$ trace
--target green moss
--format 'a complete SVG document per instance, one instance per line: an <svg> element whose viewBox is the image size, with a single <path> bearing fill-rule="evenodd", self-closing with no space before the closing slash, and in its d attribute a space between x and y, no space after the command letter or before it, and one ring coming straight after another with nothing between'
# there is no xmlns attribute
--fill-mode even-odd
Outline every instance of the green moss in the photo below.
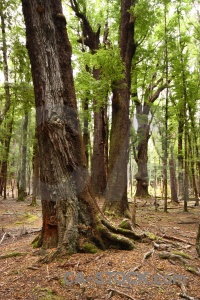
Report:
<svg viewBox="0 0 200 300"><path fill-rule="evenodd" d="M186 266L185 268L187 272L188 271L192 273L196 273L198 271L194 270L196 269L190 266Z"/></svg>
<svg viewBox="0 0 200 300"><path fill-rule="evenodd" d="M127 219L123 220L119 225L120 228L122 229L126 229L131 230L131 225L129 220Z"/></svg>
<svg viewBox="0 0 200 300"><path fill-rule="evenodd" d="M8 253L0 256L0 259L8 258L12 257L16 257L23 256L27 254L27 252L10 252L12 253Z"/></svg>
<svg viewBox="0 0 200 300"><path fill-rule="evenodd" d="M17 221L15 224L17 225L27 223L31 223L38 219L38 216L32 214L27 212L28 213L23 214L23 217L22 215L21 220Z"/></svg>
<svg viewBox="0 0 200 300"><path fill-rule="evenodd" d="M84 242L86 243L83 243L81 247L83 252L88 253L96 253L100 250L93 244L88 242Z"/></svg>
<svg viewBox="0 0 200 300"><path fill-rule="evenodd" d="M186 253L185 253L181 251L173 251L170 253L181 256L182 257L187 259L191 259L191 256Z"/></svg>
<svg viewBox="0 0 200 300"><path fill-rule="evenodd" d="M153 233L149 232L146 232L146 235L152 240L157 240L157 236Z"/></svg>
<svg viewBox="0 0 200 300"><path fill-rule="evenodd" d="M40 235L36 236L36 237L31 243L34 249L41 247L42 243L41 235Z"/></svg>

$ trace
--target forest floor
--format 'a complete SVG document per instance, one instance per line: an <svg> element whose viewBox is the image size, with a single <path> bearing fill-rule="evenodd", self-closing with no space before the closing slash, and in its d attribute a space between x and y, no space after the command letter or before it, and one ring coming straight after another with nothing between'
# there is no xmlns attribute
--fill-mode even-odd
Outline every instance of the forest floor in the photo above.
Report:
<svg viewBox="0 0 200 300"><path fill-rule="evenodd" d="M31 243L41 228L42 221L41 204L36 207L31 207L29 198L24 202L17 202L13 199L4 200L0 197L0 300L14 300L18 299L35 300L45 300L58 299L76 300L109 299L113 300L124 299L147 300L159 300L200 299L200 262L195 247L195 242L198 226L200 222L200 207L194 207L194 202L189 202L189 212L184 214L182 203L177 206L169 203L169 213L163 213L162 202L156 213L152 200L145 201L139 201L137 209L137 218L138 230L150 233L151 240L141 243L135 243L135 249L130 251L111 249L93 254L79 253L62 259L58 259L48 264L42 264L39 260L45 252L32 247ZM66 279L73 282L65 283L64 276L65 272L70 272ZM178 283L177 275L183 276ZM98 277L97 272L101 272L101 277ZM122 272L112 274L106 272ZM114 223L121 220L113 219ZM163 260L160 256L167 257Z"/></svg>

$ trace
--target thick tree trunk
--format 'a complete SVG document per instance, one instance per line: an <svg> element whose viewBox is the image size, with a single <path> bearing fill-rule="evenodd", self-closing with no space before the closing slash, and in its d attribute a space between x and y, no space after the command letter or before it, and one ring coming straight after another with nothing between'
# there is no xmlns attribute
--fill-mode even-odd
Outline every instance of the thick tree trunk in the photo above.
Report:
<svg viewBox="0 0 200 300"><path fill-rule="evenodd" d="M31 63L35 96L37 129L40 157L40 177L43 223L41 237L38 243L45 248L56 247L63 253L73 253L80 249L84 251L84 241L94 241L99 247L104 248L117 243L120 247L133 248L133 243L127 238L123 237L119 239L116 234L121 232L106 222L90 192L86 160L78 117L71 63L71 48L66 29L66 20L62 11L61 0L42 0L39 5L37 0L22 0L24 14L26 26L27 46ZM132 232L129 237L136 236ZM111 235L111 231L116 232Z"/></svg>
<svg viewBox="0 0 200 300"><path fill-rule="evenodd" d="M93 149L93 153L91 163L91 183L93 191L95 196L99 197L103 196L104 193L106 188L107 180L107 125L107 112L106 107L100 109L100 111L94 112L94 134Z"/></svg>
<svg viewBox="0 0 200 300"><path fill-rule="evenodd" d="M88 116L89 110L88 99L84 99L83 106L84 115L83 126L83 141L85 152L85 154L87 162L87 166L89 167L90 159L90 154L89 150L90 146L90 140L89 125Z"/></svg>
<svg viewBox="0 0 200 300"><path fill-rule="evenodd" d="M95 196L100 197L102 197L104 193L106 188L107 178L107 152L106 154L107 148L107 141L108 143L107 134L107 112L106 105L104 105L104 107L97 108L94 112L94 131L93 148L93 152L91 162L91 183L93 191ZM100 71L95 69L93 71L93 77L97 80L99 80ZM94 102L94 106L98 105Z"/></svg>
<svg viewBox="0 0 200 300"><path fill-rule="evenodd" d="M138 171L135 177L137 181L136 192L136 197L141 198L146 198L150 196L148 190L148 171L147 167L148 159L148 142L150 137L149 133L149 129L148 118L150 107L146 105L145 105L144 109L140 103L136 107L138 127L137 134L137 150L135 155L135 159L138 167Z"/></svg>
<svg viewBox="0 0 200 300"><path fill-rule="evenodd" d="M106 188L108 163L107 158L108 154L107 153L108 144L107 133L107 109L106 104L100 107L96 100L97 99L93 99L94 109L94 128L93 151L91 161L91 183L94 195L100 198L104 193ZM96 53L100 46L100 31L101 27L98 25L96 33L92 28L86 14L80 11L79 6L77 0L70 0L71 6L74 11L79 19L81 19L82 32L82 36L79 40L83 46L84 45L88 46L92 54ZM101 70L94 68L93 71L93 77L97 82L100 78ZM105 29L103 41L104 45L106 43L108 31L106 25ZM86 65L86 70L89 71L89 69Z"/></svg>
<svg viewBox="0 0 200 300"><path fill-rule="evenodd" d="M105 196L104 211L109 211L118 215L126 215L129 208L128 206L127 189L127 176L128 154L130 131L129 109L130 99L131 71L131 64L136 48L134 41L134 32L135 20L133 14L130 12L131 6L135 5L135 1L131 0L121 0L121 13L120 36L120 42L119 40L121 59L125 66L124 80L113 83L112 113L112 123L110 139L109 165L108 180Z"/></svg>

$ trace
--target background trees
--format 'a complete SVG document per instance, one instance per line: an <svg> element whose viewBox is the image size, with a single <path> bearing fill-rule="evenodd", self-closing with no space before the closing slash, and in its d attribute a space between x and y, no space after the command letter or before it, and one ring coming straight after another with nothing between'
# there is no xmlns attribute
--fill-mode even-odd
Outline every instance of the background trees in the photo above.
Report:
<svg viewBox="0 0 200 300"><path fill-rule="evenodd" d="M70 40L72 44L74 76L81 127L85 142L85 151L87 155L89 172L95 196L106 198L104 210L126 215L128 207L128 198L136 192L137 197L147 197L155 194L162 196L164 189L163 176L166 170L170 170L164 178L168 183L164 190L170 195L169 182L173 188L173 199L185 199L185 211L186 209L188 196L195 197L198 206L200 178L199 145L199 25L199 5L193 1L154 1L126 2L124 12L118 8L124 3L116 0L111 2L64 1L65 7L64 13L67 17ZM33 103L33 88L25 39L24 30L19 1L2 1L0 9L1 17L1 52L0 121L1 125L0 140L0 193L6 198L7 194L12 194L13 184L19 189L19 199L23 200L25 194L31 192L33 169L32 165L33 147L35 140L35 111ZM130 33L124 45L122 39L126 36L123 30ZM128 179L126 162L128 162L129 178L129 186L127 190ZM166 102L168 98L168 113L165 114ZM127 61L129 45L132 53ZM125 20L128 15L130 23L128 27ZM166 118L168 114L168 119L166 128Z"/></svg>

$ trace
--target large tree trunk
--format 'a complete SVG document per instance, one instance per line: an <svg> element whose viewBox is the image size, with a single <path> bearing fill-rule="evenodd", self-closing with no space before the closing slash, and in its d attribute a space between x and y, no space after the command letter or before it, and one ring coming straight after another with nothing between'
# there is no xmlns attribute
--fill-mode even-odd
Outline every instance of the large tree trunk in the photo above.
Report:
<svg viewBox="0 0 200 300"><path fill-rule="evenodd" d="M88 117L89 109L88 100L87 98L83 100L83 109L84 113L83 124L83 145L84 143L85 154L87 162L87 166L89 167L90 159L90 150L89 152L90 145L90 141L89 124Z"/></svg>
<svg viewBox="0 0 200 300"><path fill-rule="evenodd" d="M148 190L148 171L147 167L148 159L148 142L150 137L149 133L149 129L148 118L150 108L146 105L143 109L142 107L143 106L138 104L136 107L137 116L136 114L138 124L137 137L138 142L137 147L137 151L135 155L135 159L138 167L138 171L135 177L137 181L136 192L136 197L145 198L149 197L150 196Z"/></svg>
<svg viewBox="0 0 200 300"><path fill-rule="evenodd" d="M91 183L94 195L98 197L103 196L106 188L108 163L107 158L108 154L107 153L108 144L107 133L107 109L105 104L100 107L96 99L93 99L94 109L94 128L93 151L91 161ZM74 11L76 15L81 21L82 31L82 35L78 41L84 46L88 46L92 54L96 53L100 46L100 31L101 27L99 24L96 32L93 30L85 12L80 11L79 4L77 0L70 0L71 6ZM93 71L93 77L97 82L100 78L101 70L94 68ZM106 25L105 27L103 41L104 45L106 43L108 31ZM90 71L87 65L85 70Z"/></svg>
<svg viewBox="0 0 200 300"><path fill-rule="evenodd" d="M93 152L91 162L91 183L93 191L95 196L99 197L103 196L104 193L106 188L107 180L107 145L108 141L107 136L107 112L106 105L103 106L94 110L94 131L93 148ZM97 80L99 80L100 71L95 69L93 71L93 77ZM94 102L95 106L98 104Z"/></svg>
<svg viewBox="0 0 200 300"><path fill-rule="evenodd" d="M29 53L31 64L35 95L37 131L40 156L40 178L43 219L42 233L39 242L44 248L56 247L63 253L73 253L80 249L84 250L84 242L89 240L95 242L99 247L104 248L117 243L119 247L133 248L133 243L127 238L118 239L115 233L119 232L107 223L90 193L86 159L83 144L77 109L71 63L71 48L66 29L66 20L62 11L61 1L57 0L46 0L40 1L40 6L37 0L22 0L24 14L26 26L27 46ZM116 232L113 234L109 233L112 231Z"/></svg>
<svg viewBox="0 0 200 300"><path fill-rule="evenodd" d="M127 188L127 175L128 155L130 131L129 109L130 99L131 71L131 64L136 48L134 41L134 25L135 20L133 15L130 11L131 7L136 3L132 0L121 0L121 13L120 36L120 40L119 42L121 59L125 66L125 72L123 81L113 83L112 113L112 123L110 141L109 163L108 182L105 197L104 210L119 215L126 215L128 209Z"/></svg>
<svg viewBox="0 0 200 300"><path fill-rule="evenodd" d="M104 193L106 188L107 180L107 165L108 167L107 160L107 112L106 107L100 109L100 111L94 112L94 134L93 149L93 153L91 163L91 183L93 191L95 196L99 197L103 196Z"/></svg>

